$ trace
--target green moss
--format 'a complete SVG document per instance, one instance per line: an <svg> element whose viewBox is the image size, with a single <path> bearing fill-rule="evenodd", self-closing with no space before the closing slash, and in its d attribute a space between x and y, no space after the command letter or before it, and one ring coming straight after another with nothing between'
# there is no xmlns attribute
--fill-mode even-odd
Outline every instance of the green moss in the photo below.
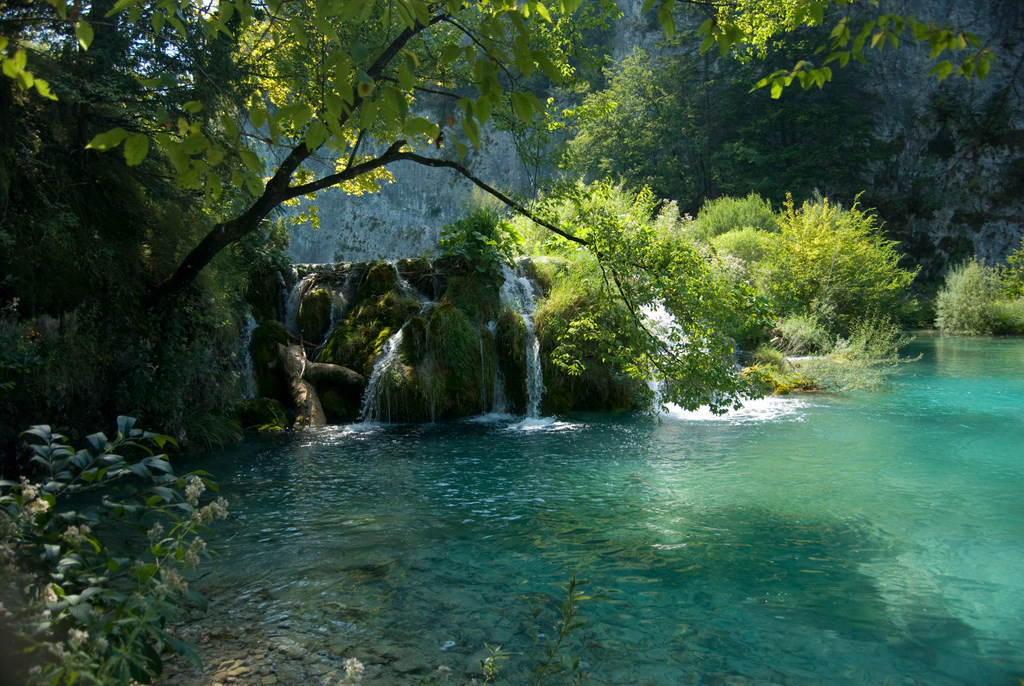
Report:
<svg viewBox="0 0 1024 686"><path fill-rule="evenodd" d="M538 339L546 392L542 400L542 412L546 414L564 414L573 410L594 411L624 411L638 407L645 388L644 383L622 372L620 368L605 361L606 357L599 345L576 338L572 340L574 363L573 373L554 362L570 325L580 314L596 309L597 305L586 280L570 280L563 277L556 281L549 298L542 301L534 315L535 332Z"/></svg>
<svg viewBox="0 0 1024 686"><path fill-rule="evenodd" d="M506 397L510 411L520 413L525 411L527 400L526 377L526 341L527 333L525 324L519 314L506 308L497 319L496 340L499 367L504 379Z"/></svg>
<svg viewBox="0 0 1024 686"><path fill-rule="evenodd" d="M495 319L500 309L499 284L493 279L483 274L475 273L467 275L451 275L446 278L447 287L441 298L442 302L452 304L467 315L474 322L479 324Z"/></svg>
<svg viewBox="0 0 1024 686"><path fill-rule="evenodd" d="M283 324L274 320L266 320L254 329L250 342L250 352L258 394L263 397L270 398L285 398L287 394L279 374L267 367L276 358L276 345L288 343L288 334Z"/></svg>
<svg viewBox="0 0 1024 686"><path fill-rule="evenodd" d="M318 288L305 293L301 300L297 320L299 331L305 341L320 342L329 329L331 322L332 294L328 289Z"/></svg>
<svg viewBox="0 0 1024 686"><path fill-rule="evenodd" d="M351 310L346 318L335 326L319 357L320 361L346 366L368 376L372 370L373 360L389 337L401 327L420 310L421 306L418 300L397 290L397 280L394 269L390 264L384 263L371 267L358 290ZM377 292L377 288L388 284L394 285L396 289Z"/></svg>
<svg viewBox="0 0 1024 686"><path fill-rule="evenodd" d="M479 357L479 338L475 328L464 312L450 304L442 304L433 310L430 317L429 326L430 348L435 360L440 367L461 376L470 374L480 366Z"/></svg>
<svg viewBox="0 0 1024 686"><path fill-rule="evenodd" d="M392 291L398 290L398 274L394 266L389 263L379 263L372 266L366 273L356 292L354 303L377 300L385 294Z"/></svg>
<svg viewBox="0 0 1024 686"><path fill-rule="evenodd" d="M422 317L415 317L406 324L403 330L403 335L400 353L402 362L407 365L414 366L422 363L427 351L427 342L428 320Z"/></svg>
<svg viewBox="0 0 1024 686"><path fill-rule="evenodd" d="M241 424L246 429L283 429L289 425L288 413L282 403L272 398L263 397L242 401L236 408L236 413Z"/></svg>
<svg viewBox="0 0 1024 686"><path fill-rule="evenodd" d="M425 258L401 259L397 264L398 271L405 280L421 293L425 294L430 300L438 300L446 287L446 278L435 266L431 261Z"/></svg>

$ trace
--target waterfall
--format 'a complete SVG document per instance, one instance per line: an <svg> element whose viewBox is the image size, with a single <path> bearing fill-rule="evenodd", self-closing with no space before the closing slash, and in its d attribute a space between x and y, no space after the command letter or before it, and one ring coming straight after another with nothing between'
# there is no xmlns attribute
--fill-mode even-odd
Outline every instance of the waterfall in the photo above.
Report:
<svg viewBox="0 0 1024 686"><path fill-rule="evenodd" d="M390 422L392 414L391 399L389 391L388 377L397 365L402 365L399 352L404 329L400 329L385 344L380 357L373 367L364 395L360 415L360 421L374 423L382 421ZM382 412L382 400L386 407L386 413Z"/></svg>
<svg viewBox="0 0 1024 686"><path fill-rule="evenodd" d="M495 345L494 377L492 407L491 412L495 414L508 414L508 406L505 391L504 379L497 358L497 345ZM496 341L497 322L493 320L487 323L487 327Z"/></svg>
<svg viewBox="0 0 1024 686"><path fill-rule="evenodd" d="M652 306L647 306L640 308L640 314L644 324L651 333L660 340L666 349L676 354L685 354L683 348L688 340L682 327L674 316L664 306L661 301ZM647 380L647 387L652 392L651 411L656 414L661 414L665 411L664 404L664 395L665 385L664 380L653 376ZM652 369L652 373L657 371Z"/></svg>
<svg viewBox="0 0 1024 686"><path fill-rule="evenodd" d="M526 363L527 417L540 417L540 400L545 392L540 361L540 347L534 331L532 316L536 306L534 284L526 275L514 273L508 266L502 266L504 282L500 289L501 304L510 307L520 315L526 328Z"/></svg>
<svg viewBox="0 0 1024 686"><path fill-rule="evenodd" d="M253 372L250 345L253 332L257 326L257 322L249 311L246 318L245 326L239 339L238 364L239 373L244 381L244 394L246 399L254 399L257 393L255 377Z"/></svg>
<svg viewBox="0 0 1024 686"><path fill-rule="evenodd" d="M289 291L285 299L283 324L288 331L293 334L298 335L298 316L302 298L310 287L317 276L317 272L311 272L297 281ZM293 275L297 276L297 271L293 266Z"/></svg>

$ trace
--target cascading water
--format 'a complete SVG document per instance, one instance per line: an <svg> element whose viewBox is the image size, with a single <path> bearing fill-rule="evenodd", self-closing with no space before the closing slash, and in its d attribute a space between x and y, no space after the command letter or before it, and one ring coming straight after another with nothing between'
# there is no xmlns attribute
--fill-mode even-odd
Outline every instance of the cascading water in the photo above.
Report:
<svg viewBox="0 0 1024 686"><path fill-rule="evenodd" d="M667 350L677 354L684 354L683 349L688 339L677 319L660 302L656 305L640 308L640 314L647 329L660 340ZM647 382L647 387L653 394L651 406L654 413L661 413L664 408L664 383L662 379L651 377Z"/></svg>
<svg viewBox="0 0 1024 686"><path fill-rule="evenodd" d="M400 348L402 342L404 329L399 329L385 344L380 357L373 367L364 395L360 415L360 421L372 423L391 421L392 413L389 378L390 374L395 371L397 366L401 365Z"/></svg>
<svg viewBox="0 0 1024 686"><path fill-rule="evenodd" d="M502 266L504 282L500 289L501 305L510 307L520 315L526 328L526 376L527 398L527 416L533 418L540 416L540 402L545 390L540 361L540 347L534 331L532 316L536 306L534 284L527 276L512 271L510 267Z"/></svg>
<svg viewBox="0 0 1024 686"><path fill-rule="evenodd" d="M364 394L359 421L372 423L383 422L391 422L396 408L392 407L392 398L390 393L392 376L400 372L401 360L400 352L406 321L398 331L389 338L373 368ZM389 263L394 268L398 283L404 292L419 299L421 303L420 316L426 313L437 304L428 300L403 277L394 263ZM431 395L431 422L436 418L436 398ZM428 325L425 331L424 347L429 356L430 345Z"/></svg>
<svg viewBox="0 0 1024 686"><path fill-rule="evenodd" d="M493 395L491 413L499 415L508 414L508 407L505 392L504 378L497 360L496 358L494 362L494 372ZM487 328L496 340L497 322L493 320L487 323ZM497 350L495 350L495 359L497 356Z"/></svg>
<svg viewBox="0 0 1024 686"><path fill-rule="evenodd" d="M288 331L293 334L298 335L298 316L301 302L303 297L313 283L317 276L317 272L311 272L295 282L294 286L290 289L285 299L283 324ZM297 272L293 266L293 273L297 278Z"/></svg>
<svg viewBox="0 0 1024 686"><path fill-rule="evenodd" d="M238 370L244 382L244 394L247 399L256 398L256 384L252 366L252 360L250 346L253 332L258 325L251 313L248 312L244 328L239 339L238 363Z"/></svg>

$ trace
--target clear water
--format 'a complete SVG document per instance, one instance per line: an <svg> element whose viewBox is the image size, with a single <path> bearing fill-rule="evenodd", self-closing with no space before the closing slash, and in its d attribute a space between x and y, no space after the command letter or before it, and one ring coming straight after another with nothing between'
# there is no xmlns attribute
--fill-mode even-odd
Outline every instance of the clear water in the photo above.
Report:
<svg viewBox="0 0 1024 686"><path fill-rule="evenodd" d="M245 608L275 632L286 633L330 661L376 642L418 651L431 666L464 663L490 642L513 653L505 673L514 679L537 653L538 631L521 613L560 602L570 567L599 598L583 602L582 660L599 683L976 684L1019 684L1024 666L1024 340L972 340L925 337L912 347L926 355L880 393L765 399L723 420L699 413L672 412L661 421L589 415L563 421L508 418L426 426L346 426L251 443L203 464L220 479L234 516L210 542L221 554L201 584L213 598L215 611Z"/></svg>

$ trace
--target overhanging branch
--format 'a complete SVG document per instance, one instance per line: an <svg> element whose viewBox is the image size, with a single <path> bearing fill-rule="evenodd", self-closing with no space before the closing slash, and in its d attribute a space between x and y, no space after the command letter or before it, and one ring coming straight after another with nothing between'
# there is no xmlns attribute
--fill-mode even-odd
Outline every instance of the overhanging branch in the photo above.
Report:
<svg viewBox="0 0 1024 686"><path fill-rule="evenodd" d="M477 186L520 214L528 218L539 225L568 240L588 248L592 247L587 241L572 234L543 219L527 208L473 174L461 163L449 160L428 157L412 152L400 152L395 155L395 160L406 160L430 167L451 169L461 174Z"/></svg>

